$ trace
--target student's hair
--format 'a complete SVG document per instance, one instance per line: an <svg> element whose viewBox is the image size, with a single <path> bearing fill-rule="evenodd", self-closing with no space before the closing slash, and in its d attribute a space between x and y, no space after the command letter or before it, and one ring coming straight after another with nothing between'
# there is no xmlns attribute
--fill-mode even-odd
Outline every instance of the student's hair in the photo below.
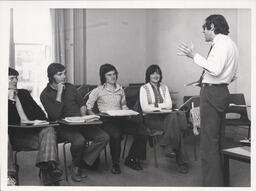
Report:
<svg viewBox="0 0 256 191"><path fill-rule="evenodd" d="M155 72L159 74L160 75L159 84L162 80L162 72L159 66L157 65L151 65L147 68L146 73L145 81L146 83L150 82L150 75L154 73Z"/></svg>
<svg viewBox="0 0 256 191"><path fill-rule="evenodd" d="M202 26L204 30L205 28L210 31L211 27L211 24L213 24L215 29L214 28L214 33L217 34L221 34L228 35L229 33L229 26L224 16L216 14L217 15L212 15L208 16L205 20L205 24Z"/></svg>
<svg viewBox="0 0 256 191"><path fill-rule="evenodd" d="M61 65L63 64L57 63L52 63L48 66L47 70L47 74L49 82L52 83L53 81L53 77L56 73L61 72L65 70L65 66Z"/></svg>
<svg viewBox="0 0 256 191"><path fill-rule="evenodd" d="M118 79L118 72L116 68L112 65L108 63L101 65L99 73L100 73L100 79L102 86L106 81L105 74L111 71L115 71L116 76Z"/></svg>
<svg viewBox="0 0 256 191"><path fill-rule="evenodd" d="M19 76L19 75L18 71L10 67L9 66L8 76Z"/></svg>

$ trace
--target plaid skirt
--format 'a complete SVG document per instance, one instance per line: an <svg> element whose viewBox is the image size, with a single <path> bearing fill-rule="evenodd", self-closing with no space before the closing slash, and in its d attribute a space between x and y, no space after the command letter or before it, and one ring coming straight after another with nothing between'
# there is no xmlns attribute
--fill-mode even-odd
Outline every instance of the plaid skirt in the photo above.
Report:
<svg viewBox="0 0 256 191"><path fill-rule="evenodd" d="M34 128L28 129L10 128L9 131L9 135L11 143L12 146L14 151L29 151L38 150L38 152L36 162L36 166L40 168L40 163L52 161L58 163L59 160L58 157L56 138L56 134L55 131L53 127L47 127L45 128L40 128L38 129Z"/></svg>

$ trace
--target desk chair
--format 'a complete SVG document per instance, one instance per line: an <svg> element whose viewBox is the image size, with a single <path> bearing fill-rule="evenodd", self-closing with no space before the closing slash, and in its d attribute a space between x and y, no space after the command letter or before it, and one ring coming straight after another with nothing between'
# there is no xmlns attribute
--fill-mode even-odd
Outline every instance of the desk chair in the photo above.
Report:
<svg viewBox="0 0 256 191"><path fill-rule="evenodd" d="M37 149L32 149L24 148L20 147L20 148L12 146L14 154L14 162L16 169L16 176L15 174L16 182L17 184L15 185L19 185L19 171L18 156L17 158L18 153L24 151L24 152L37 151ZM43 175L41 170L39 170L39 174L40 180L44 183L45 174L44 173Z"/></svg>
<svg viewBox="0 0 256 191"><path fill-rule="evenodd" d="M248 126L248 132L247 136L248 140L250 138L251 126L251 122L248 117L247 110L247 108L244 96L242 93L238 93L240 94L230 94L229 100L229 104L241 105L239 106L229 106L226 111L225 127L226 126ZM232 119L228 119L227 116L228 113L232 113L239 114L240 117L238 118ZM241 106L243 107L240 107Z"/></svg>
<svg viewBox="0 0 256 191"><path fill-rule="evenodd" d="M140 122L141 123L147 127L146 121L144 117L145 115L142 110L140 104L139 95L140 87L142 86L130 86L124 89L127 103L127 105L130 109L131 108L136 111L139 112L139 116ZM154 150L154 161L156 169L158 167L157 156L157 144L159 141L158 137L162 135L163 135L164 132L161 130L156 130L152 131L152 130L148 128L147 130L148 132L149 141L150 145ZM126 144L127 144L128 134L126 134L125 137L122 154L122 159L124 159Z"/></svg>
<svg viewBox="0 0 256 191"><path fill-rule="evenodd" d="M63 151L64 166L65 178L66 182L68 182L69 181L68 176L68 172L67 161L66 152L66 148L67 144L71 143L68 141L60 140L59 139L58 144L64 144L62 145ZM104 148L105 164L105 170L107 170L107 154L106 147ZM86 147L89 147L90 142L88 140L86 143Z"/></svg>

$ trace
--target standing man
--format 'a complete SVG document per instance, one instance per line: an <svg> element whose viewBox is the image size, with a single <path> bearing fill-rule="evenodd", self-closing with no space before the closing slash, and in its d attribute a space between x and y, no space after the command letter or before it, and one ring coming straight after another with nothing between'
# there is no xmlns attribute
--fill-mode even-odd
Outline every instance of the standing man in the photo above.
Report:
<svg viewBox="0 0 256 191"><path fill-rule="evenodd" d="M228 99L230 94L227 86L234 80L235 80L238 66L238 49L234 42L227 36L229 32L229 27L225 18L221 15L211 15L205 19L205 23L203 25L203 32L206 42L211 42L211 47L207 59L194 51L193 43L190 47L183 43L179 45L178 50L181 52L177 55L183 55L193 59L194 63L203 68L203 72L198 83L201 88L200 95L200 108L201 130L201 144L200 144L202 168L203 186L223 186L223 170L220 152L222 144L221 145L224 131L223 123L225 118L225 111L228 106Z"/></svg>
<svg viewBox="0 0 256 191"><path fill-rule="evenodd" d="M71 177L73 181L79 182L83 180L81 179L87 177L85 170L85 167L95 165L93 166L98 166L99 160L99 154L105 147L108 143L109 138L108 134L99 128L95 126L70 126L62 125L57 128L57 137L62 140L66 140L72 143L70 148L72 157L72 173ZM49 81L47 86L40 95L40 99L45 109L48 114L49 119L55 121L66 117L77 116L82 116L86 114L86 107L84 101L82 97L78 92L75 86L69 83L65 83L66 81L66 71L64 66L58 63L53 63L48 66L47 70ZM86 147L86 141L92 141L89 147Z"/></svg>

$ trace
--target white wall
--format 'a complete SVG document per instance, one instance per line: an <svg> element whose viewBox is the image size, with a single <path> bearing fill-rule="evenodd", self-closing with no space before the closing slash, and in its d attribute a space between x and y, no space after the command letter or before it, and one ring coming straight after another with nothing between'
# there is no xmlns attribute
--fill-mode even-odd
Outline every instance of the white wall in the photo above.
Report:
<svg viewBox="0 0 256 191"><path fill-rule="evenodd" d="M184 87L184 84L198 80L203 69L194 64L192 60L185 57L177 56L177 47L180 42L190 43L191 41L195 44L196 51L205 56L207 55L210 45L204 42L202 31L202 25L205 18L211 14L223 14L226 18L230 27L230 32L229 36L236 42L239 47L240 53L240 64L239 79L229 87L231 92L241 92L246 94L247 102L250 103L250 75L242 75L250 72L250 31L250 21L249 16L250 12L248 10L238 11L235 9L163 9L159 10L147 10L147 29L148 33L146 41L147 43L147 65L155 64L159 64L163 71L164 81L172 91L178 92L179 93L172 96L177 100L179 106L181 104L184 95L198 95L200 89L196 87Z"/></svg>
<svg viewBox="0 0 256 191"><path fill-rule="evenodd" d="M152 64L159 64L163 72L163 82L167 84L171 90L179 93L172 95L173 99L180 105L184 95L199 95L199 88L195 87L184 87L185 84L199 79L202 69L194 64L192 60L185 57L177 56L177 47L180 42L184 42L188 43L193 42L197 51L204 56L207 55L210 45L204 41L202 30L202 25L205 18L211 14L223 14L226 18L230 27L230 32L229 36L237 43L240 53L239 79L229 86L231 93L244 93L247 104L251 103L250 99L251 85L251 41L250 10L246 9L148 9L86 9L86 43L87 83L92 84L99 84L99 69L100 65L108 62L116 66L120 74L119 81L123 86L132 83L144 82L146 67Z"/></svg>
<svg viewBox="0 0 256 191"><path fill-rule="evenodd" d="M140 74L144 72L146 55L145 48L146 31L145 22L145 10L127 9L87 9L86 14L86 41L87 49L86 53L87 57L87 84L100 84L99 75L99 66L107 62L114 65L117 69L119 73L119 81L122 85L126 85L129 83L134 83L143 81L144 77Z"/></svg>

